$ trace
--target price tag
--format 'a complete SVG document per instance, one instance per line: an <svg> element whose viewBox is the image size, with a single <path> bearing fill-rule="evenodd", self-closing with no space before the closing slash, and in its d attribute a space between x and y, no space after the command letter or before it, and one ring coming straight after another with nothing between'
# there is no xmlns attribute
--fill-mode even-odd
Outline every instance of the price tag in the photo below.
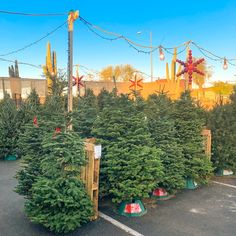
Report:
<svg viewBox="0 0 236 236"><path fill-rule="evenodd" d="M101 157L102 148L101 145L95 145L94 148L95 155L95 159L100 159Z"/></svg>

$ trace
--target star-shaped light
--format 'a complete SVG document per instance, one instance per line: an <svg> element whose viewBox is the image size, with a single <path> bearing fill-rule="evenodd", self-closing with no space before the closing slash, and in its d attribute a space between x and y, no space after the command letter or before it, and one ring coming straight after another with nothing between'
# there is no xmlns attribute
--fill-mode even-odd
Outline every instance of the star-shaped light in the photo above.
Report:
<svg viewBox="0 0 236 236"><path fill-rule="evenodd" d="M131 84L129 87L130 89L134 87L135 91L137 88L138 87L143 88L143 85L142 87L141 83L143 79L141 79L137 80L137 77L135 76L134 80L130 80L132 79L128 80L132 83Z"/></svg>
<svg viewBox="0 0 236 236"><path fill-rule="evenodd" d="M179 73L177 74L177 78L178 77L186 73L188 73L189 79L189 84L193 83L192 82L192 77L193 73L196 73L201 75L204 76L204 73L196 68L196 67L204 61L204 58L199 59L195 61L193 61L192 55L192 51L190 50L189 49L187 62L183 62L183 61L177 59L176 62L180 63L183 67L184 66L183 70Z"/></svg>
<svg viewBox="0 0 236 236"><path fill-rule="evenodd" d="M82 80L84 76L76 77L72 76L73 81L73 85L76 85L77 83L78 89L80 87L84 87L84 84L83 86Z"/></svg>

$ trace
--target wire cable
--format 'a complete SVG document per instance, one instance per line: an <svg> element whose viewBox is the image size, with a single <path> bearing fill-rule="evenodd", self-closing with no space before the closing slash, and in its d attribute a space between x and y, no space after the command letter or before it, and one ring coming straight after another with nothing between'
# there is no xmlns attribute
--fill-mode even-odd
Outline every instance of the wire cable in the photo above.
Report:
<svg viewBox="0 0 236 236"><path fill-rule="evenodd" d="M81 22L90 27L89 28L89 29L93 28L105 34L115 36L115 38L109 39L108 37L108 40L114 40L123 39L130 44L131 44L135 47L138 47L147 49L156 50L163 46L159 45L157 46L145 45L137 43L122 35L114 32L108 31L96 25L94 25L86 20L82 17L80 16L79 18ZM181 47L185 46L187 42L184 43L179 45L175 47L170 47L166 49L172 49ZM139 51L142 52L142 50Z"/></svg>
<svg viewBox="0 0 236 236"><path fill-rule="evenodd" d="M0 14L7 14L14 15L29 16L38 16L36 17L41 16L39 17L44 16L61 16L68 15L68 12L64 13L32 13L18 12L14 12L2 10L0 10Z"/></svg>
<svg viewBox="0 0 236 236"><path fill-rule="evenodd" d="M64 23L56 27L56 28L49 32L45 35L37 40L24 46L24 47L2 54L0 54L1 57L7 56L13 54L23 51L28 48L29 48L34 45L35 45L44 39L51 35L64 26L67 22L66 20Z"/></svg>
<svg viewBox="0 0 236 236"><path fill-rule="evenodd" d="M142 53L149 54L155 51L160 48L164 49L166 52L173 55L175 53L170 51L171 50L177 49L183 47L185 48L176 54L180 54L186 50L191 44L195 46L200 52L202 54L206 57L211 60L218 61L222 61L226 59L229 64L235 66L236 66L236 64L235 64L230 61L236 61L236 58L228 58L219 56L206 49L205 49L194 42L190 41L185 42L179 45L172 47L165 47L161 45L155 46L139 44L120 34L106 30L96 25L94 25L80 16L80 20L87 26L89 30L101 38L112 41L116 40L121 39L125 40L129 45L129 46L137 51ZM104 36L96 32L95 30L99 31L104 34L110 35L116 37L112 38L104 37ZM145 51L138 48L142 48L149 49L148 51Z"/></svg>
<svg viewBox="0 0 236 236"><path fill-rule="evenodd" d="M18 64L30 66L38 69L41 69L44 68L40 65L35 65L30 63L17 61L18 63ZM0 61L8 62L13 63L15 63L15 61L3 58L0 58Z"/></svg>

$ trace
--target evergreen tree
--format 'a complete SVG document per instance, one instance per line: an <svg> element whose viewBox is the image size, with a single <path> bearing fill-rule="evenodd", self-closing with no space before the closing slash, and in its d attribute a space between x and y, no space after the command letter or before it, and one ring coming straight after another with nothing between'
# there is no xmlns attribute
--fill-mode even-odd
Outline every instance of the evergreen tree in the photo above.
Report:
<svg viewBox="0 0 236 236"><path fill-rule="evenodd" d="M166 95L162 94L158 96L154 94L155 95L150 95L147 101L147 106L146 111L148 122L149 130L157 148L160 148L162 151L161 159L164 169L164 174L162 182L159 183L159 186L164 188L170 193L183 188L185 183L184 180L184 160L182 152L182 148L178 141L177 137L177 133L174 124L174 120L172 116L172 110L173 106L172 102Z"/></svg>
<svg viewBox="0 0 236 236"><path fill-rule="evenodd" d="M223 104L221 103L216 105L210 113L208 122L208 126L211 130L212 134L212 160L213 164L216 169L216 171L224 169L229 169L236 172L236 149L235 145L236 135L236 123L235 119L236 109L236 89L234 89L234 93L231 96L231 104Z"/></svg>
<svg viewBox="0 0 236 236"><path fill-rule="evenodd" d="M115 89L114 88L112 92L110 92L104 89L103 88L99 94L98 93L97 99L98 107L100 111L104 109L102 108L108 107L106 106L111 106L116 105L114 104L115 100L115 99L117 95L117 90Z"/></svg>
<svg viewBox="0 0 236 236"><path fill-rule="evenodd" d="M124 200L131 200L138 198L147 197L149 192L151 192L162 176L162 166L160 160L160 152L157 148L153 147L153 141L150 136L144 114L137 111L133 103L126 96L122 95L121 97L116 99L116 106L104 108L95 123L95 127L93 132L103 146L103 157L101 161L100 184L100 188L101 194L106 195L111 194L114 202L119 203Z"/></svg>
<svg viewBox="0 0 236 236"><path fill-rule="evenodd" d="M45 125L49 126L48 127L48 130L55 130L57 127L62 128L67 126L70 120L70 114L67 113L66 106L66 99L65 97L61 97L57 95L48 95L46 98L45 104L42 107L41 111L39 115L39 118L44 121Z"/></svg>
<svg viewBox="0 0 236 236"><path fill-rule="evenodd" d="M21 105L17 112L17 119L20 124L19 130L19 134L22 135L25 131L26 128L25 125L34 123L33 122L33 119L39 115L41 109L39 96L38 95L34 89L33 89L30 94L27 98ZM19 155L21 156L21 149L23 148L18 147L19 151Z"/></svg>
<svg viewBox="0 0 236 236"><path fill-rule="evenodd" d="M80 176L81 168L85 163L85 154L83 141L80 138L75 132L60 133L53 134L47 134L44 138L42 145L44 154L40 164L40 170L41 172L37 179L33 184L31 190L31 198L28 199L25 204L26 212L32 222L39 223L57 233L65 233L70 232L89 220L93 213L91 200L89 198L86 192L84 185L78 176Z"/></svg>
<svg viewBox="0 0 236 236"><path fill-rule="evenodd" d="M206 183L207 177L211 174L212 170L211 164L204 153L203 140L201 133L205 123L201 116L199 116L199 110L193 101L188 90L181 94L181 98L175 103L175 110L174 115L175 121L175 125L177 132L177 136L182 147L184 157L185 173L185 178L191 178L201 183Z"/></svg>
<svg viewBox="0 0 236 236"><path fill-rule="evenodd" d="M79 97L77 108L76 110L76 107L73 113L73 129L77 132L79 133L82 138L88 138L92 137L91 131L96 118L98 114L97 100L92 90L87 90L84 97L80 98Z"/></svg>
<svg viewBox="0 0 236 236"><path fill-rule="evenodd" d="M16 155L17 153L17 149L18 131L20 124L20 123L17 118L17 110L14 102L10 97L8 94L4 94L4 98L0 103L0 155L0 159L7 157L9 155Z"/></svg>
<svg viewBox="0 0 236 236"><path fill-rule="evenodd" d="M18 184L16 188L16 192L28 198L32 197L31 196L31 189L33 184L34 184L41 173L40 166L43 157L44 151L42 145L43 138L46 132L43 127L43 125L40 121L39 125L33 125L33 121L32 124L26 124L24 127L24 132L20 135L18 143L18 147L20 148L22 156L22 167L17 173L16 177L18 180Z"/></svg>

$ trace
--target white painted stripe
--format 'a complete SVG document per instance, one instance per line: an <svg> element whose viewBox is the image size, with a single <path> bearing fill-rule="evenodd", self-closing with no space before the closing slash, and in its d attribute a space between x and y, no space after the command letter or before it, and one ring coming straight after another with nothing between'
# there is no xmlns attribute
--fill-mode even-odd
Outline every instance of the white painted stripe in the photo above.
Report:
<svg viewBox="0 0 236 236"><path fill-rule="evenodd" d="M138 232L132 229L125 225L110 217L101 212L99 212L99 216L112 224L128 233L131 235L136 236L143 236L145 235L141 234Z"/></svg>
<svg viewBox="0 0 236 236"><path fill-rule="evenodd" d="M234 188L236 189L236 186L234 185L226 184L221 182L213 181L211 182L222 185L229 187Z"/></svg>

